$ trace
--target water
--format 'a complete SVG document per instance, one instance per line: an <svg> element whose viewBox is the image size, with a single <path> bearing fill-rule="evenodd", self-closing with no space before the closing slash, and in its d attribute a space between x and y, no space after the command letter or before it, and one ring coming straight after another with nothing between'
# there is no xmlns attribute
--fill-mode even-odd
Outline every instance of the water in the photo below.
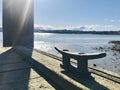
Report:
<svg viewBox="0 0 120 90"><path fill-rule="evenodd" d="M107 43L110 41L115 40L120 40L120 36L118 35L103 35L87 34L61 34L45 33L34 33L34 47L41 50L58 55L59 57L60 55L54 48L55 46L64 48L74 51L82 53L95 52L100 52L100 51L95 49L95 48L100 47L107 47L111 45ZM95 64L99 67L105 68L106 69L120 74L120 53L113 52L109 51L102 51L107 53L107 56L104 58L103 58L92 60L89 61L89 65L91 65ZM0 46L2 46L2 34L0 31ZM113 54L116 53L116 56Z"/></svg>
<svg viewBox="0 0 120 90"><path fill-rule="evenodd" d="M54 47L57 46L64 48L65 48L76 51L81 52L94 52L95 50L93 48L101 46L105 46L109 44L107 43L112 40L120 40L120 39L119 35L102 35L86 34L59 34L43 33L36 33L34 34L35 36L35 48L38 48L44 51L51 52L51 53L55 53Z"/></svg>
<svg viewBox="0 0 120 90"><path fill-rule="evenodd" d="M108 47L111 45L107 42L115 40L120 40L120 36L118 35L103 35L87 34L62 34L46 33L36 33L34 34L35 36L35 43L34 41L35 48L48 52L55 54L59 56L61 55L53 48L56 46L68 49L74 51L82 53L89 52L100 52L100 51L95 49L95 48L100 47ZM106 69L120 74L120 53L111 51L102 51L107 53L107 56L104 58L103 58L92 60L89 61L89 65L91 65L95 64L99 67L105 68ZM113 55L116 54L116 56Z"/></svg>

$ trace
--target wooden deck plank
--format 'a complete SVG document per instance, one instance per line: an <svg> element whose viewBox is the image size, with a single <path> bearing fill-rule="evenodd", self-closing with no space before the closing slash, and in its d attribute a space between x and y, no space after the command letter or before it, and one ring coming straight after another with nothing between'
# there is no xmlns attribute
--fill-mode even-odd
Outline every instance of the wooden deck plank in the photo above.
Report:
<svg viewBox="0 0 120 90"><path fill-rule="evenodd" d="M27 87L28 83L24 81L22 82L17 82L11 83L0 85L0 90L28 90L28 85Z"/></svg>
<svg viewBox="0 0 120 90"><path fill-rule="evenodd" d="M24 69L13 71L6 72L2 73L0 73L0 85L3 84L11 83L21 81L27 80L28 81L29 80L30 72L30 68L26 69Z"/></svg>
<svg viewBox="0 0 120 90"><path fill-rule="evenodd" d="M53 88L44 78L39 75L32 69L31 68L30 79L29 77L29 82L26 81L28 80L23 79L25 80L20 80L13 82L9 82L1 84L0 85L0 90L57 90Z"/></svg>
<svg viewBox="0 0 120 90"><path fill-rule="evenodd" d="M120 84L118 83L116 83L112 81L102 77L94 74L92 74L92 78L90 79L85 79L81 78L77 75L73 74L75 73L65 72L60 66L61 62L56 60L56 59L49 57L40 53L38 53L34 51L32 53L32 59L28 54L29 50L25 49L27 48L21 47L17 47L16 50L20 55L26 58L29 58L25 60L28 62L29 62L38 73L41 72L45 74L43 75L45 75L51 79L61 87L63 88L61 89L76 90L81 90L79 89L88 90L92 89L97 90L109 90L113 89L116 90L120 88Z"/></svg>
<svg viewBox="0 0 120 90"><path fill-rule="evenodd" d="M30 68L30 65L24 62L25 63L17 63L4 65L0 65L0 73L8 71L9 73L9 71L13 71L17 70L22 69Z"/></svg>
<svg viewBox="0 0 120 90"><path fill-rule="evenodd" d="M0 65L6 64L17 63L23 62L25 61L21 60L21 57L14 52L13 49L9 48L10 49L7 48L0 48L0 52L1 50L0 55ZM7 49L7 51L5 50ZM14 55L14 59L13 57Z"/></svg>
<svg viewBox="0 0 120 90"><path fill-rule="evenodd" d="M64 72L64 69L60 68L60 66L59 66L61 62L55 59L42 54L35 51L32 52L32 59L28 54L27 58L26 55L29 53L31 53L31 50L24 50L27 48L21 48L18 50L16 51L22 50L23 56L22 58L18 55L12 51L12 53L10 53L8 52L9 57L5 58L3 58L8 55L6 53L4 57L1 56L9 50L8 48L6 52L5 48L0 55L1 55L0 60L8 60L8 62L10 57L12 62L12 59L15 59L23 62L21 64L17 62L15 66L15 62L8 63L3 63L2 62L0 66L2 67L0 70L4 70L1 72L0 73L0 90L55 90L56 88L55 86L57 84L58 86L64 88L60 90L66 89L71 90L78 90L82 89L87 90L93 89L96 90L100 89L102 90L107 89L105 90L111 89L116 90L120 88L120 84L114 82L107 79L94 74L92 74L93 79L86 80L78 78L78 76L74 77L71 76L73 75L72 73ZM53 86L48 83L49 79L47 82L44 77L40 76L41 74L46 76L51 80L54 81L55 85L54 86ZM26 65L26 63L30 63L32 66L37 72L37 73L33 70L30 69L29 65ZM79 88L76 89L74 88L70 88L74 86ZM21 61L24 59L26 61ZM18 65L20 67L17 67L17 63ZM29 67L26 68L26 67L27 66ZM6 69L1 69L4 68ZM4 51L5 49L5 52ZM23 65L23 68L22 66ZM70 85L72 86L69 86Z"/></svg>
<svg viewBox="0 0 120 90"><path fill-rule="evenodd" d="M17 54L10 48L0 48L0 90L44 90L42 89L47 90L55 90L44 78L39 75L33 70L29 64L24 61L23 62L23 58Z"/></svg>
<svg viewBox="0 0 120 90"><path fill-rule="evenodd" d="M32 69L31 70L30 78L29 83L29 87L28 85L29 89L27 90L57 90L47 82L43 77L38 74Z"/></svg>

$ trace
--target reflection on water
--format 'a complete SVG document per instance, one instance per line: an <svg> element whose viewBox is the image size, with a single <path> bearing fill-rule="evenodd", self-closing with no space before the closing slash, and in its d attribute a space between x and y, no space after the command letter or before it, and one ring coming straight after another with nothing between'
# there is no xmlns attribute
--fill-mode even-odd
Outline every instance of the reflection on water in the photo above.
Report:
<svg viewBox="0 0 120 90"><path fill-rule="evenodd" d="M52 46L48 45L50 44L43 42L45 41L35 41L34 44L35 49L36 48L44 51L47 52L50 50L52 50L51 46L52 48Z"/></svg>

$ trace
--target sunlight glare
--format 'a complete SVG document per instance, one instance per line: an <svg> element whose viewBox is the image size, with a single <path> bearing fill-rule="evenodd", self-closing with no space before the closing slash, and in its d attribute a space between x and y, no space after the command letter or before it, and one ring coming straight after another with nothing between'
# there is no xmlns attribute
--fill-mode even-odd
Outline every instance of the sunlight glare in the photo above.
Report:
<svg viewBox="0 0 120 90"><path fill-rule="evenodd" d="M26 3L24 11L22 17L21 26L20 27L22 31L22 27L23 28L25 23L27 19L27 17L29 14L29 10L31 7L30 8L32 1L33 0L26 0Z"/></svg>
<svg viewBox="0 0 120 90"><path fill-rule="evenodd" d="M19 32L17 38L15 40L16 44L15 42L16 45L17 41L19 41L19 39L23 36L21 36L26 24L28 24L28 22L30 18L31 11L32 7L31 7L33 3L33 0L23 0L19 3L21 3L19 7L19 11L20 10L23 12L19 14L22 14L20 16L18 30L19 28ZM22 5L23 3L23 7ZM21 8L22 8L22 9L21 10ZM31 16L31 18L32 18L32 17Z"/></svg>

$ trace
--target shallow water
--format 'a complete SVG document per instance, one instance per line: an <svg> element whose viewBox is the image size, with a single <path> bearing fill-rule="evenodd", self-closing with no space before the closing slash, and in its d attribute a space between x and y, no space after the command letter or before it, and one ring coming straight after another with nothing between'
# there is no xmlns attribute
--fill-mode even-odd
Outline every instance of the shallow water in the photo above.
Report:
<svg viewBox="0 0 120 90"><path fill-rule="evenodd" d="M107 47L113 44L108 44L109 41L116 40L120 40L120 36L118 35L101 35L85 34L62 34L40 33L36 33L34 34L35 36L35 43L34 41L35 48L52 53L57 55L60 56L60 54L56 51L55 51L54 47L56 46L68 49L74 51L81 52L79 53L92 52L100 52L100 50L96 50L95 48L100 47ZM107 56L104 58L103 58L92 60L89 61L89 65L91 65L95 64L99 67L100 67L110 70L114 72L120 73L120 53L116 52L108 51L102 51L107 53Z"/></svg>
<svg viewBox="0 0 120 90"><path fill-rule="evenodd" d="M64 48L81 53L96 52L100 52L100 50L96 50L95 48L102 47L107 47L112 45L113 44L108 44L109 41L116 40L120 40L120 36L118 35L102 35L86 34L60 34L44 33L34 33L34 47L41 50L58 55L59 56L61 55L53 48L56 46ZM89 65L97 64L96 65L96 66L101 67L106 69L120 74L120 54L119 52L107 51L109 50L105 51L104 50L102 51L107 53L107 56L104 58L103 58L92 60L89 61ZM3 37L2 39L2 34L0 31L0 46L2 46L2 43L3 39L2 41Z"/></svg>

